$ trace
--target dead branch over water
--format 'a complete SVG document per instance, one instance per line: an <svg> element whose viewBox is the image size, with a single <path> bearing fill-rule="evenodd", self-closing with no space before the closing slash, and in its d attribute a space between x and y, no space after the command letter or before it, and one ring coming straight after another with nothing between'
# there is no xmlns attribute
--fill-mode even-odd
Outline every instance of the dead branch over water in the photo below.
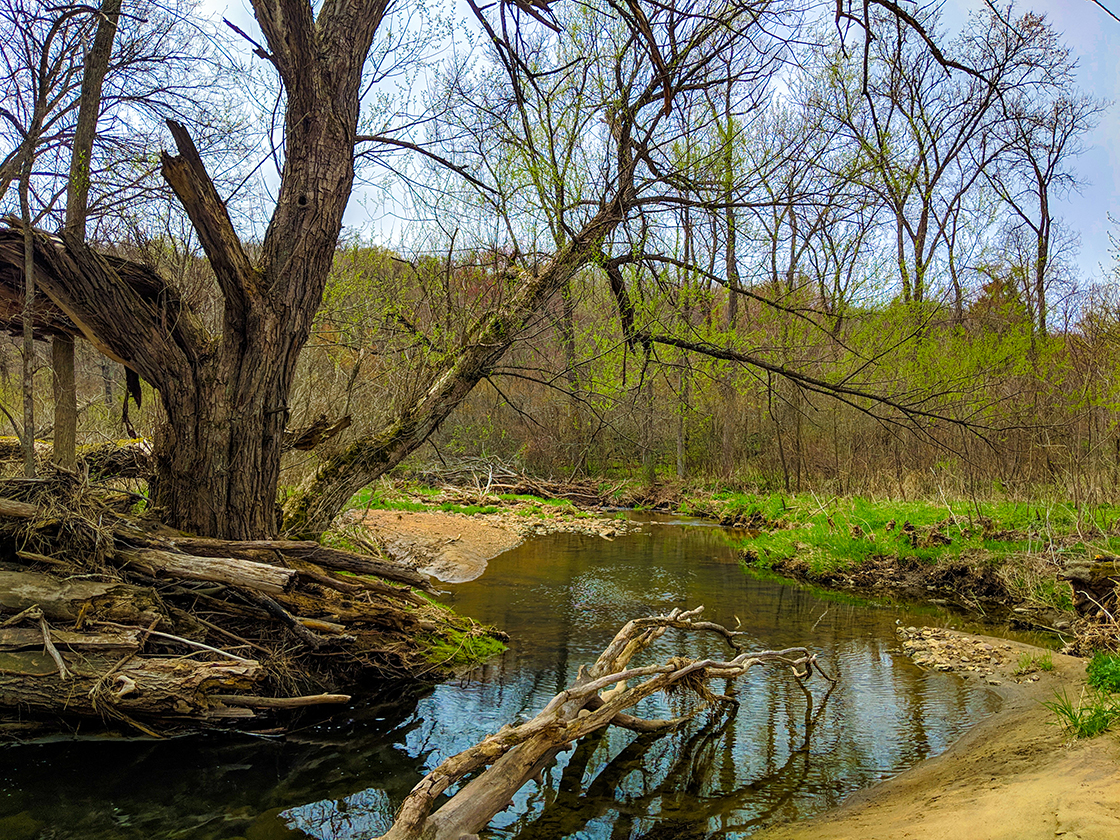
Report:
<svg viewBox="0 0 1120 840"><path fill-rule="evenodd" d="M811 696L803 683L813 672L817 657L803 647L751 652L741 650L743 634L699 618L703 607L687 611L675 608L669 614L633 619L622 628L590 668L583 666L572 684L553 698L533 719L516 726L508 725L474 746L445 760L422 780L406 798L391 829L377 840L458 840L482 830L494 816L506 808L517 791L577 741L612 724L645 733L669 732L712 705L737 703L730 697L714 693L708 685L712 680L735 680L756 665L770 665L788 669L804 692L811 709ZM736 653L729 660L671 658L659 664L635 665L631 662L671 628L721 635ZM666 720L645 720L625 713L641 700L659 692L688 694L696 704L685 716ZM451 786L476 773L475 777L433 813L434 801Z"/></svg>

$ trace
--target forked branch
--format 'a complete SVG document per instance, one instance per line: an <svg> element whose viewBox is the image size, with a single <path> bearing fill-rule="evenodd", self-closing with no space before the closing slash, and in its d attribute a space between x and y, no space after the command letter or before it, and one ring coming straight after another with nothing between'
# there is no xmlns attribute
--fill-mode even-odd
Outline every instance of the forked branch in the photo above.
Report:
<svg viewBox="0 0 1120 840"><path fill-rule="evenodd" d="M421 780L406 798L391 829L380 840L451 840L477 833L508 805L513 794L576 741L609 725L645 732L668 732L715 703L735 703L731 698L711 692L709 681L736 679L756 665L775 665L789 669L799 681L811 676L816 657L803 647L753 652L742 651L740 641L744 634L698 619L703 607L687 611L675 609L668 614L632 619L620 630L591 667L581 667L573 683L554 697L533 719L516 726L506 726L470 748L448 758ZM671 658L660 664L632 666L633 658L651 646L670 628L718 634L726 639L737 654L729 660ZM679 718L660 721L645 720L624 713L644 698L668 690L688 692L695 700L692 709ZM434 801L451 786L476 773L475 777L433 813Z"/></svg>

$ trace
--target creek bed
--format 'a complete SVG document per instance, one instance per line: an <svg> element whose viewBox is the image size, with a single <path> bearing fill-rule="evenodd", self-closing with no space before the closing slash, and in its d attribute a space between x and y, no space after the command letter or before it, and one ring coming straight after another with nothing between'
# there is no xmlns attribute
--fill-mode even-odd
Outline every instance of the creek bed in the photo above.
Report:
<svg viewBox="0 0 1120 840"><path fill-rule="evenodd" d="M835 805L846 795L944 750L959 734L995 709L996 699L977 682L919 669L899 653L894 630L898 624L953 625L955 620L945 612L859 604L743 574L725 530L663 519L612 541L572 534L541 536L491 561L484 575L474 582L442 586L455 609L506 630L513 639L508 653L467 678L408 696L366 701L331 721L277 739L211 736L159 741L112 739L66 739L4 748L0 773L0 836L6 840L158 840L162 838L273 840L292 838L355 840L384 831L404 795L429 768L509 721L534 715L630 618L704 603L706 618L748 631L757 649L807 645L840 682L825 701L826 682L814 679L815 717L807 722L805 699L788 675L756 668L732 687L742 704L736 716L701 720L670 736L646 740L618 730L580 744L516 796L514 806L497 818L490 836L504 838L736 838L773 823L804 817ZM670 632L653 651L693 656L728 653L716 640L696 642ZM663 699L651 698L636 713L662 717L673 712Z"/></svg>

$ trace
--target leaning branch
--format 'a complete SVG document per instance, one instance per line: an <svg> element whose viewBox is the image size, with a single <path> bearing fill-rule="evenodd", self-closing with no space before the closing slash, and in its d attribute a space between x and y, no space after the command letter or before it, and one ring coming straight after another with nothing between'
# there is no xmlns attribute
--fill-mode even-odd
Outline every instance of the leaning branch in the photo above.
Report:
<svg viewBox="0 0 1120 840"><path fill-rule="evenodd" d="M735 679L756 665L775 665L789 669L798 680L809 677L816 657L803 648L740 653L730 660L671 658L660 664L632 666L630 662L671 628L719 634L739 650L740 633L698 618L703 607L688 611L674 609L671 613L628 621L590 668L582 667L573 683L554 697L533 719L517 726L507 726L472 747L445 760L418 783L404 801L393 826L380 840L453 840L478 833L507 805L515 792L576 741L609 725L650 733L668 732L715 703L735 703L730 698L715 694L707 686L712 679ZM668 690L685 691L696 700L691 711L673 720L655 721L640 719L624 712L646 697ZM450 787L475 773L479 773L438 809L432 810L437 799Z"/></svg>
<svg viewBox="0 0 1120 840"><path fill-rule="evenodd" d="M176 194L188 215L204 249L226 301L238 322L245 317L248 299L259 292L260 276L247 256L235 231L225 206L206 170L194 142L184 126L173 120L166 120L180 154L173 157L165 152L161 153L161 174Z"/></svg>
<svg viewBox="0 0 1120 840"><path fill-rule="evenodd" d="M734 362L758 368L786 379L808 391L839 399L851 406L882 421L889 419L870 412L866 405L861 405L858 401L884 406L896 411L912 423L922 419L950 424L968 429L980 435L992 429L987 425L933 411L928 411L882 394L856 388L837 382L829 382L765 360L757 356L736 351L705 342L689 341L668 336L642 333L643 337L651 343L663 345L701 354L711 358Z"/></svg>

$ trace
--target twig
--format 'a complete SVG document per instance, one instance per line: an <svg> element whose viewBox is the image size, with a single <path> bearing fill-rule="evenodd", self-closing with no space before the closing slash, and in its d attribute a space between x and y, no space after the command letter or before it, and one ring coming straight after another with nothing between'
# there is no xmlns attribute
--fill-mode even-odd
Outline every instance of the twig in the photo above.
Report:
<svg viewBox="0 0 1120 840"><path fill-rule="evenodd" d="M215 631L254 649L270 655L272 653L268 648L250 641L231 632L197 615L191 615L192 619Z"/></svg>
<svg viewBox="0 0 1120 840"><path fill-rule="evenodd" d="M44 615L39 610L39 622L43 637L46 650L52 658L58 667L60 679L63 681L68 680L70 675L61 656L51 640L49 626Z"/></svg>
<svg viewBox="0 0 1120 840"><path fill-rule="evenodd" d="M309 630L299 622L299 620L274 599L262 593L247 589L240 589L243 595L262 608L285 625L303 642L316 649L332 641Z"/></svg>
<svg viewBox="0 0 1120 840"><path fill-rule="evenodd" d="M249 659L209 645L172 634L154 630L149 628L146 632L149 635L163 638L200 649L219 654L240 662L251 663L255 664L256 660ZM127 625L118 624L114 622L101 621L94 623L120 627L127 627Z"/></svg>
<svg viewBox="0 0 1120 840"><path fill-rule="evenodd" d="M24 619L29 617L34 619L41 615L41 611L38 604L36 604L7 619L0 623L0 627L7 627L18 623Z"/></svg>

